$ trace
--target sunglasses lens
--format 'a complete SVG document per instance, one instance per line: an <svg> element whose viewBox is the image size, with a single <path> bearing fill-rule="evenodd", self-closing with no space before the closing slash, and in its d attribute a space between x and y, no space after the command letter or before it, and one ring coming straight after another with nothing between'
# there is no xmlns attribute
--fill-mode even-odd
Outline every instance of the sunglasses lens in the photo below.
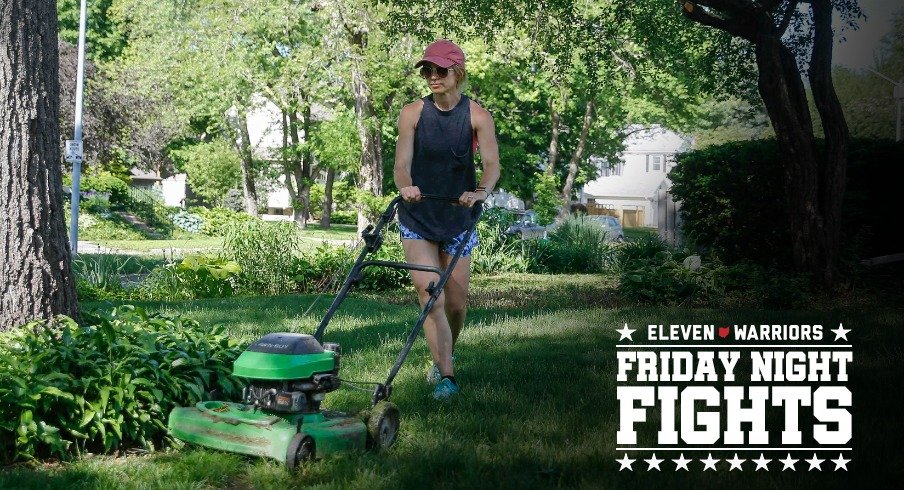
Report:
<svg viewBox="0 0 904 490"><path fill-rule="evenodd" d="M448 75L449 69L436 66L431 66L423 65L420 70L420 75L424 78L429 79L434 73L440 78L444 78Z"/></svg>

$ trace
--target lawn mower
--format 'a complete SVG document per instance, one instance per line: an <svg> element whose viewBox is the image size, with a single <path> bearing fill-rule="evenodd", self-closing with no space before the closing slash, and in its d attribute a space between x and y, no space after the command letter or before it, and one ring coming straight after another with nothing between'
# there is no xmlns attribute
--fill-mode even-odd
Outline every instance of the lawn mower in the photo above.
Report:
<svg viewBox="0 0 904 490"><path fill-rule="evenodd" d="M248 381L238 401L201 401L194 406L174 408L169 415L168 428L172 436L184 441L221 450L276 459L292 470L305 461L340 451L369 448L380 450L389 448L396 439L400 424L400 411L389 399L392 392L392 383L418 336L428 314L451 274L476 226L476 219L446 269L423 265L366 259L378 251L383 241L382 232L395 216L402 197L396 197L382 214L377 224L369 226L362 232L364 246L339 291L313 335L293 333L270 333L252 343L234 362L233 374ZM329 322L353 286L362 279L364 270L372 266L433 272L439 276L427 289L430 295L384 383L375 383L370 409L354 415L320 409L326 394L340 388L340 346L335 343L322 343L322 337ZM428 199L437 199L457 203L457 198L423 195ZM479 218L483 204L474 205L475 218Z"/></svg>

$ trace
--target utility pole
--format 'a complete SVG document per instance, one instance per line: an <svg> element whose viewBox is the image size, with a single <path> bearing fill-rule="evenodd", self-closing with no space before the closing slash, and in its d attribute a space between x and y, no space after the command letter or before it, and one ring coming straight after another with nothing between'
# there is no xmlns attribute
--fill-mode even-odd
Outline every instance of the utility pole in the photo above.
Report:
<svg viewBox="0 0 904 490"><path fill-rule="evenodd" d="M904 80L898 81L897 82L889 77L871 68L867 67L867 69L880 77L893 84L894 86L893 96L896 102L896 142L900 142L902 139L902 105L904 105Z"/></svg>
<svg viewBox="0 0 904 490"><path fill-rule="evenodd" d="M80 0L80 18L78 52L78 60L76 86L75 105L74 138L66 142L66 160L72 164L73 168L71 194L70 250L73 255L77 254L79 205L80 197L81 164L83 159L82 128L83 98L86 28L87 6L87 0Z"/></svg>

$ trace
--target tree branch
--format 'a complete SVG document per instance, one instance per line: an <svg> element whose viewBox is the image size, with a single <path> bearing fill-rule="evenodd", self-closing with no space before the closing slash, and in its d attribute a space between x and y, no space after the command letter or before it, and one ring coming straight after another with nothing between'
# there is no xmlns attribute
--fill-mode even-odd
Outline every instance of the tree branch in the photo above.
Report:
<svg viewBox="0 0 904 490"><path fill-rule="evenodd" d="M724 31L734 36L743 38L751 42L755 42L755 33L750 30L749 26L746 26L739 22L721 17L714 16L708 13L696 3L687 1L683 3L682 12L684 16L700 24L719 29ZM713 3L713 0L707 0L707 3Z"/></svg>

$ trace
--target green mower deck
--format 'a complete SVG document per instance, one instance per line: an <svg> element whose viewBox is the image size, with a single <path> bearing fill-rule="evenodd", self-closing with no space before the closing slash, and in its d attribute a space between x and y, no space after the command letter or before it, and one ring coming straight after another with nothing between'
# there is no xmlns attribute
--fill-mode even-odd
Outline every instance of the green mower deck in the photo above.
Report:
<svg viewBox="0 0 904 490"><path fill-rule="evenodd" d="M302 461L313 457L314 453L319 457L340 451L365 448L367 440L367 426L362 419L324 411L308 414L277 414L267 413L244 404L216 401L203 401L192 407L182 407L172 410L169 419L169 430L172 435L181 440L216 449L250 455L274 458L292 468Z"/></svg>

